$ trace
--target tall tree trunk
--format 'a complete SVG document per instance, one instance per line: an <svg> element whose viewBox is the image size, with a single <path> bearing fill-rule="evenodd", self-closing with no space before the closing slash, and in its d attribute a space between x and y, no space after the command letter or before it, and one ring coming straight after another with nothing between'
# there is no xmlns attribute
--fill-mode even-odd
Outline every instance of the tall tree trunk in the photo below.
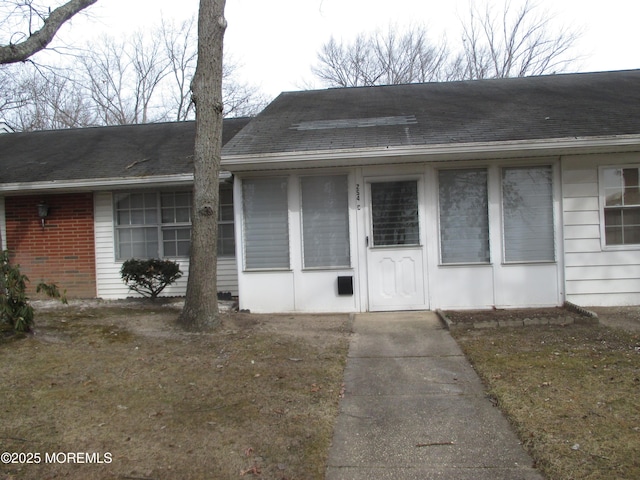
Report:
<svg viewBox="0 0 640 480"><path fill-rule="evenodd" d="M185 305L178 321L185 328L195 330L203 330L215 328L219 323L217 295L217 246L219 190L219 176L222 142L223 105L222 100L222 74L223 38L226 27L224 15L225 0L200 0L198 24L198 60L195 75L192 84L193 98L196 106L196 133L194 159L194 192L193 205L194 209L191 242L190 263Z"/></svg>

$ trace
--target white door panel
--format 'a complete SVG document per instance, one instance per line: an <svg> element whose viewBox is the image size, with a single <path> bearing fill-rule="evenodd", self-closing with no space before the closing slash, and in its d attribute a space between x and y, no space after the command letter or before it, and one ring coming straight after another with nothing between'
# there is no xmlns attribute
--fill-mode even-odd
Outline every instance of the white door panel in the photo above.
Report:
<svg viewBox="0 0 640 480"><path fill-rule="evenodd" d="M420 242L420 219L419 180L408 180L377 182L368 182L369 234L367 241L368 260L369 310L373 311L386 310L420 309L426 308L426 302L424 262L424 252Z"/></svg>

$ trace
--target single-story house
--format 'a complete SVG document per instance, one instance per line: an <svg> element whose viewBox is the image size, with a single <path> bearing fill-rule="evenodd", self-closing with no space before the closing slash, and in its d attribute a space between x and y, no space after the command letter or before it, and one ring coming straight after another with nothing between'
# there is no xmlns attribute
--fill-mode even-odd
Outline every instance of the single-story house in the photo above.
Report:
<svg viewBox="0 0 640 480"><path fill-rule="evenodd" d="M556 306L568 301L584 306L640 304L640 70L627 71L281 93L260 115L226 132L221 188L234 187L221 207L220 221L228 220L235 237L233 242L236 287L227 289L239 295L240 307L257 312L350 312L412 309ZM115 299L128 294L118 277L119 263L130 255L179 258L188 251L188 193L191 182L188 158L193 147L180 148L174 137L181 128L175 124L0 135L0 222L3 243L24 266L47 264L68 245L61 258L61 287L84 274L85 293ZM83 208L87 239L79 249L72 225L58 235L53 231ZM81 256L88 264L94 259L94 270L63 266ZM40 201L50 206L50 216L40 220L37 214ZM35 244L45 245L25 262L21 255ZM54 204L70 194L67 210ZM101 137L100 141L82 143L83 135ZM184 292L184 281L167 294ZM145 129L163 131L152 139Z"/></svg>
<svg viewBox="0 0 640 480"><path fill-rule="evenodd" d="M54 282L72 298L124 298L132 294L120 278L121 264L129 258L163 257L177 261L185 275L176 283L165 290L167 295L183 295L186 288L191 215L191 194L193 186L193 156L195 137L195 122L178 122L4 134L0 135L0 235L2 248L10 251L12 259L31 280L31 288L40 281ZM220 179L218 287L222 291L238 295L234 237L231 174L225 173ZM224 120L223 144L249 122L248 118Z"/></svg>

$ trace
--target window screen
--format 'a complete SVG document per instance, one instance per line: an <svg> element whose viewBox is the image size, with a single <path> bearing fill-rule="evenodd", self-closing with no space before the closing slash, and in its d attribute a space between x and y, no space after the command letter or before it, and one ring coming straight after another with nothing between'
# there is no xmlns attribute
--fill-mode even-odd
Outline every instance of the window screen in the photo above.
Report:
<svg viewBox="0 0 640 480"><path fill-rule="evenodd" d="M489 246L488 203L487 188L487 169L465 169L463 170L441 170L438 175L439 187L440 232L441 252L441 263L484 263L490 261Z"/></svg>
<svg viewBox="0 0 640 480"><path fill-rule="evenodd" d="M506 168L502 170L502 188L504 235L504 253L506 262L520 262L555 261L552 183L552 170L550 166L526 168Z"/></svg>
<svg viewBox="0 0 640 480"><path fill-rule="evenodd" d="M243 180L244 237L245 249L245 268L252 269L289 268L289 242L287 188L287 179L278 177L247 179Z"/></svg>
<svg viewBox="0 0 640 480"><path fill-rule="evenodd" d="M348 187L347 176L316 176L301 178L304 261L304 266L308 268L319 267L344 267L350 265L348 199Z"/></svg>

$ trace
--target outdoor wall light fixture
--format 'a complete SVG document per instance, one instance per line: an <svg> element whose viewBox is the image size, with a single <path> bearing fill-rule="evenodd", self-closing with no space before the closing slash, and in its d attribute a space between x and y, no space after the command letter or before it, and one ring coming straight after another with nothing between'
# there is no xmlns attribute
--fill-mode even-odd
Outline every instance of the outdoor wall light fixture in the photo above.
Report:
<svg viewBox="0 0 640 480"><path fill-rule="evenodd" d="M44 229L45 225L45 220L48 215L49 211L49 205L43 202L41 202L37 205L38 211L38 215L41 220L42 226Z"/></svg>

